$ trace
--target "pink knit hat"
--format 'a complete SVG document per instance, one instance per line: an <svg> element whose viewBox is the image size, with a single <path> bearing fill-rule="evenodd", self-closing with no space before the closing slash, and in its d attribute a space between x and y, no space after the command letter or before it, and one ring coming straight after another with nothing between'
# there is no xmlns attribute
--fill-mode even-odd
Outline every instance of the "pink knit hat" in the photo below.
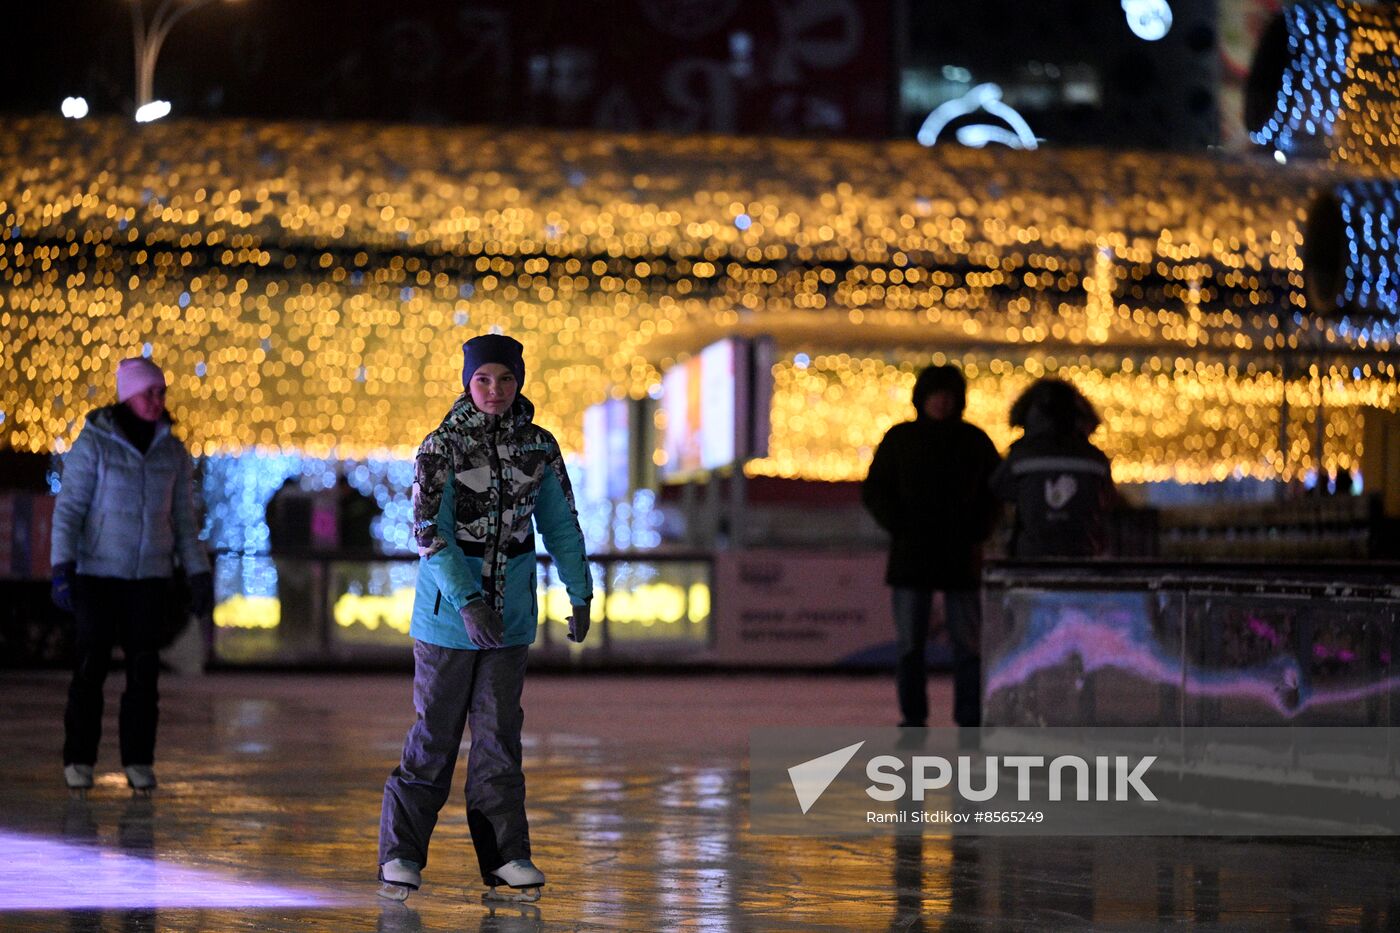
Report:
<svg viewBox="0 0 1400 933"><path fill-rule="evenodd" d="M154 386L166 386L166 380L162 370L148 359L141 357L136 357L123 360L119 363L116 376L118 402L124 402Z"/></svg>

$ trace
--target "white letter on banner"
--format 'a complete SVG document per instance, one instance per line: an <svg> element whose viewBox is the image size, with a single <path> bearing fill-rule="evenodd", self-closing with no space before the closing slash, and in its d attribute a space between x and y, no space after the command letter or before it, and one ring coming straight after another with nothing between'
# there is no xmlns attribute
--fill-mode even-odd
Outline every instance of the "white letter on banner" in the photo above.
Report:
<svg viewBox="0 0 1400 933"><path fill-rule="evenodd" d="M1128 758L1121 755L1117 760L1117 774L1118 778L1117 795L1117 800L1127 800L1129 784L1135 789L1141 799L1148 801L1157 801L1156 795L1139 779L1155 761L1157 756L1148 756L1141 759L1136 767L1128 774L1127 769Z"/></svg>
<svg viewBox="0 0 1400 933"><path fill-rule="evenodd" d="M1049 801L1061 801L1061 783L1063 770L1067 767L1074 767L1077 777L1077 786L1075 799L1086 802L1090 797L1089 774L1088 764L1081 757L1066 755L1055 758L1050 765L1049 790Z"/></svg>
<svg viewBox="0 0 1400 933"><path fill-rule="evenodd" d="M1017 801L1028 801L1030 797L1030 772L1032 768L1044 766L1044 758L1040 756L1008 756L1003 759L1003 765L1017 770Z"/></svg>
<svg viewBox="0 0 1400 933"><path fill-rule="evenodd" d="M971 770L970 756L960 756L958 760L958 783L960 795L965 799L972 801L984 801L996 796L998 781L997 776L998 760L996 756L988 756L986 760L986 780L983 790L975 790L970 786Z"/></svg>
<svg viewBox="0 0 1400 933"><path fill-rule="evenodd" d="M874 784L866 788L866 792L871 798L882 801L894 801L904 797L906 786L904 779L896 773L904 764L900 758L888 755L873 757L867 764L867 778L879 784L889 785L887 790L879 790Z"/></svg>
<svg viewBox="0 0 1400 933"><path fill-rule="evenodd" d="M947 759L935 756L916 756L912 759L913 781L913 800L922 802L925 798L925 791L945 787L949 784L951 777L951 764ZM925 776L926 770L931 767L938 772L936 777L930 779Z"/></svg>

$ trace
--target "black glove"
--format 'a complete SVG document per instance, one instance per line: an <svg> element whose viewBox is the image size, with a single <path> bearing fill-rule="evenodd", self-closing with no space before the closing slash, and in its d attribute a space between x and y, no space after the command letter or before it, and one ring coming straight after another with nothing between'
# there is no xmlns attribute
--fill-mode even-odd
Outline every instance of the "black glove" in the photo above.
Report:
<svg viewBox="0 0 1400 933"><path fill-rule="evenodd" d="M591 624L591 602L572 606L572 614L567 617L568 627L568 637L571 642L582 643L588 634Z"/></svg>
<svg viewBox="0 0 1400 933"><path fill-rule="evenodd" d="M498 648L502 646L503 632L503 622L499 614L481 598L469 602L459 610L460 617L472 642L479 648Z"/></svg>
<svg viewBox="0 0 1400 933"><path fill-rule="evenodd" d="M207 617L214 609L214 590L211 572L195 573L187 578L190 594L189 608L191 613L201 619Z"/></svg>
<svg viewBox="0 0 1400 933"><path fill-rule="evenodd" d="M56 607L66 612L74 612L72 593L72 589L76 566L75 562L65 562L52 567L51 599Z"/></svg>

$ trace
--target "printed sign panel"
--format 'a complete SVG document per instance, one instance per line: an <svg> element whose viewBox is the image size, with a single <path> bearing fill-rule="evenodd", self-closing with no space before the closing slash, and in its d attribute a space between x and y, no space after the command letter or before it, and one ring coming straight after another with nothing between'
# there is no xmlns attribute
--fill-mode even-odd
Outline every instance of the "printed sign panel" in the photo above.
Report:
<svg viewBox="0 0 1400 933"><path fill-rule="evenodd" d="M832 665L856 666L883 666L893 662L895 632L888 589L883 582L885 558L881 552L851 555L754 550L716 554L715 567L717 658L723 664L815 666Z"/></svg>

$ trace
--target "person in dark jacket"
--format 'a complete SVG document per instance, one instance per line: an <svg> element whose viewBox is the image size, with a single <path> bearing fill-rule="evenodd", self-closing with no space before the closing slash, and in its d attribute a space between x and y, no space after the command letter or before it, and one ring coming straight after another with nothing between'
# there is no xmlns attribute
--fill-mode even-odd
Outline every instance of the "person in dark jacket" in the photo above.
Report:
<svg viewBox="0 0 1400 933"><path fill-rule="evenodd" d="M81 794L93 785L103 714L103 690L114 644L122 645L127 677L119 716L121 762L132 790L145 794L155 787L154 759L158 714L159 650L177 557L190 583L192 612L202 617L213 609L213 589L208 559L198 539L190 454L171 429L173 423L165 408L166 381L161 369L145 358L122 360L116 376L118 404L91 411L64 462L61 489L56 500L51 550L54 604L76 615L76 660L65 713L64 776L69 788Z"/></svg>
<svg viewBox="0 0 1400 933"><path fill-rule="evenodd" d="M402 901L419 886L438 813L448 798L464 729L470 723L466 800L468 825L482 880L497 899L536 900L546 879L533 863L526 812L521 736L524 715L520 705L528 651L537 631L535 529L553 560L570 598L569 639L580 644L590 628L591 576L570 485L558 444L549 432L533 423L535 406L518 391L526 378L521 343L500 334L476 336L464 345L463 394L418 448L412 493L414 532L420 558L410 631L414 641L414 703L418 715L405 740L401 762L385 782L379 836L380 896Z"/></svg>
<svg viewBox="0 0 1400 933"><path fill-rule="evenodd" d="M320 622L316 614L318 584L321 576L313 550L313 497L302 489L297 476L285 478L264 509L268 529L270 553L276 570L278 609L277 637L279 650L290 656L310 656L321 650L322 640Z"/></svg>
<svg viewBox="0 0 1400 933"><path fill-rule="evenodd" d="M1104 556L1109 550L1109 516L1116 500L1108 457L1088 440L1101 421L1091 403L1072 384L1049 376L1032 384L1013 404L1010 414L1011 426L1022 428L1025 434L1014 443L991 481L995 494L1015 506L1015 521L1009 548L1011 556L1021 558L1065 557L1076 558Z"/></svg>
<svg viewBox="0 0 1400 933"><path fill-rule="evenodd" d="M335 496L337 540L340 550L363 556L374 548L375 542L372 532L373 520L380 516L380 510L373 497L362 492L351 483L348 477L341 474L333 491Z"/></svg>
<svg viewBox="0 0 1400 933"><path fill-rule="evenodd" d="M980 724L980 587L982 548L994 525L998 506L988 483L1000 460L994 444L982 430L963 420L967 384L956 366L929 366L918 375L912 396L916 419L892 426L877 448L861 493L866 508L891 537L886 580L892 591L898 650L896 681L903 726L922 727L928 722L927 677L925 653L934 592L942 592L954 655L954 721L962 727Z"/></svg>

